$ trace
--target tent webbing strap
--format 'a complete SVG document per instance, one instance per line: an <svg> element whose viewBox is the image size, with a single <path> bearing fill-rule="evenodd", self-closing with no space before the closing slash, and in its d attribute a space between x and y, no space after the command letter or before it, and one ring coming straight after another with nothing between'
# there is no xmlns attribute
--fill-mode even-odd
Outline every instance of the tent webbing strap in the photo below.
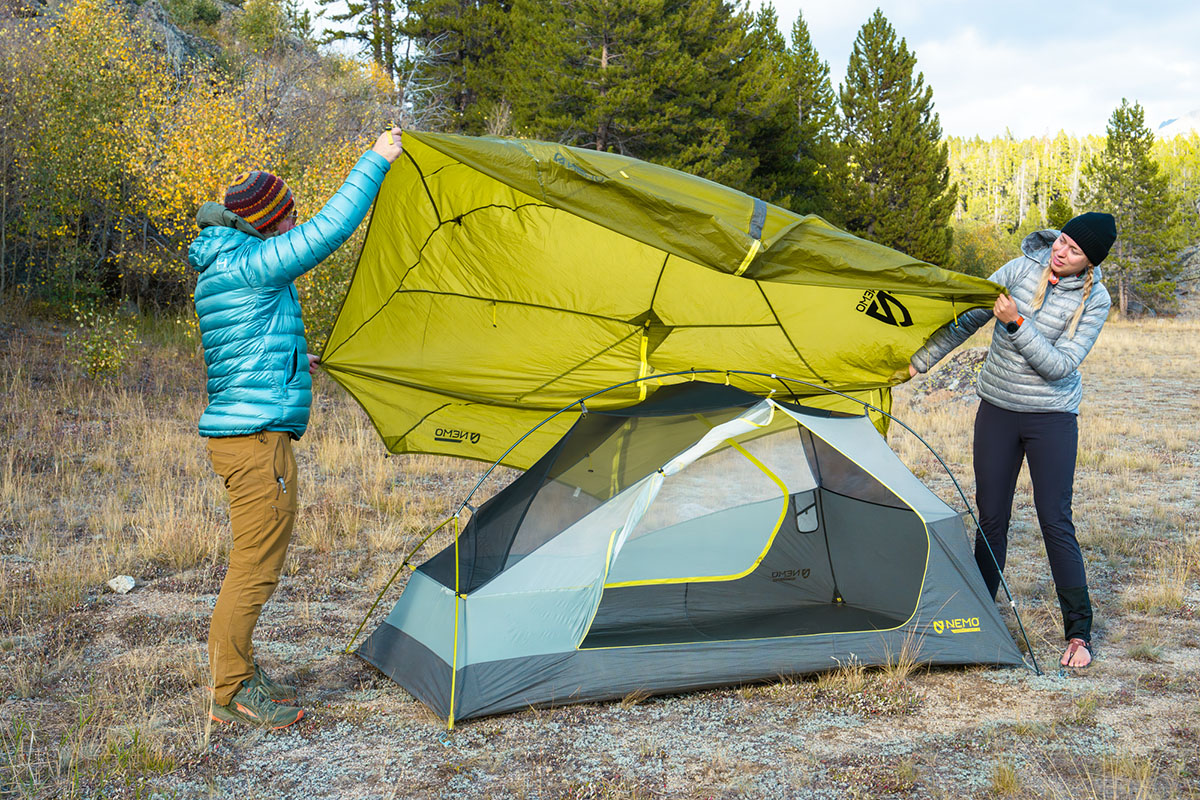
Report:
<svg viewBox="0 0 1200 800"><path fill-rule="evenodd" d="M459 610L463 597L460 593L459 554L459 514L457 513L453 516L454 524L455 577L454 616L452 669L448 719L448 730L454 730L454 711L456 684L459 631Z"/></svg>

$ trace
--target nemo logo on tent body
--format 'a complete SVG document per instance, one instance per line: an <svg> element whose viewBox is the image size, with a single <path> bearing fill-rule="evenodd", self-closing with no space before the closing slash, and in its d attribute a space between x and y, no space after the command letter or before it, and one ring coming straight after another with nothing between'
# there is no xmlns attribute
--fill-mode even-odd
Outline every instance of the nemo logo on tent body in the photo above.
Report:
<svg viewBox="0 0 1200 800"><path fill-rule="evenodd" d="M978 617L964 618L938 620L934 620L933 625L934 629L937 634L941 634L947 631L954 633L962 633L981 632L980 621Z"/></svg>
<svg viewBox="0 0 1200 800"><path fill-rule="evenodd" d="M793 581L798 577L806 579L810 576L810 568L804 568L802 569L793 569L777 571L772 571L771 578L773 582L786 581Z"/></svg>
<svg viewBox="0 0 1200 800"><path fill-rule="evenodd" d="M441 428L437 428L434 433L434 437L436 441L455 443L463 443L468 441L472 444L478 444L481 437L480 433L454 429Z"/></svg>
<svg viewBox="0 0 1200 800"><path fill-rule="evenodd" d="M907 327L913 324L910 313L897 298L885 291L866 290L856 307L859 312L890 325L901 327Z"/></svg>

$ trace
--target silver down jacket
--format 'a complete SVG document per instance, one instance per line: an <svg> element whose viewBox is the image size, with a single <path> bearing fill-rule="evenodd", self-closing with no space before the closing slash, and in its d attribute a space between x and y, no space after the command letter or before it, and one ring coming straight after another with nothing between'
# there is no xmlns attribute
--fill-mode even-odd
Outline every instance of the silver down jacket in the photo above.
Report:
<svg viewBox="0 0 1200 800"><path fill-rule="evenodd" d="M1109 294L1101 282L1100 268L1094 268L1093 286L1087 297L1083 297L1083 274L1063 278L1055 285L1049 285L1042 307L1035 311L1030 305L1050 255L1050 247L1059 232L1045 229L1029 235L1022 243L1023 255L1002 266L989 279L1007 287L1025 321L1011 336L1002 324L995 325L989 351L977 383L978 396L998 407L1018 412L1078 412L1083 389L1078 367L1094 344L1112 306ZM910 361L917 370L924 373L993 317L991 309L973 309L934 333ZM1079 303L1085 307L1074 337L1066 334Z"/></svg>

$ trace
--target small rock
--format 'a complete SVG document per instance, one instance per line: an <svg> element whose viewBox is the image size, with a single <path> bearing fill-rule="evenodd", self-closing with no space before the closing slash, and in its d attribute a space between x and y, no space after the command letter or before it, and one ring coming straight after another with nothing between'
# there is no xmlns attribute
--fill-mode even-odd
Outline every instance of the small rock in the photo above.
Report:
<svg viewBox="0 0 1200 800"><path fill-rule="evenodd" d="M115 577L107 582L108 587L118 594L125 594L132 590L136 584L134 577L124 575L120 575Z"/></svg>

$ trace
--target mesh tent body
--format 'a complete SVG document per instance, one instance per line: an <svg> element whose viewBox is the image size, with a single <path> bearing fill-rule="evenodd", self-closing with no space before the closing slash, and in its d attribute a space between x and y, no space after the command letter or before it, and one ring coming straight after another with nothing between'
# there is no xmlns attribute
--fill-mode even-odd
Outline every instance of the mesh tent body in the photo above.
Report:
<svg viewBox="0 0 1200 800"><path fill-rule="evenodd" d="M833 668L842 663L882 664L902 652L928 664L1023 664L1020 654L981 581L959 516L907 470L865 416L848 416L762 398L729 386L696 382L661 389L640 405L585 413L539 461L477 510L455 542L416 569L387 618L357 652L439 714L455 720L537 706L624 697L631 692L669 693Z"/></svg>
<svg viewBox="0 0 1200 800"><path fill-rule="evenodd" d="M552 412L605 387L631 382L598 398L588 407L613 408L637 403L680 370L731 369L783 375L852 394L887 410L890 386L907 376L908 359L935 330L970 308L991 306L1001 288L983 279L951 272L846 233L815 216L800 216L719 184L626 156L528 140L405 132L403 152L381 187L356 271L321 356L322 367L363 405L390 452L445 454L526 468L544 454L573 422L574 412L561 415L506 453L508 447ZM818 390L804 402L856 413L862 406ZM799 389L735 374L731 382L756 393Z"/></svg>

